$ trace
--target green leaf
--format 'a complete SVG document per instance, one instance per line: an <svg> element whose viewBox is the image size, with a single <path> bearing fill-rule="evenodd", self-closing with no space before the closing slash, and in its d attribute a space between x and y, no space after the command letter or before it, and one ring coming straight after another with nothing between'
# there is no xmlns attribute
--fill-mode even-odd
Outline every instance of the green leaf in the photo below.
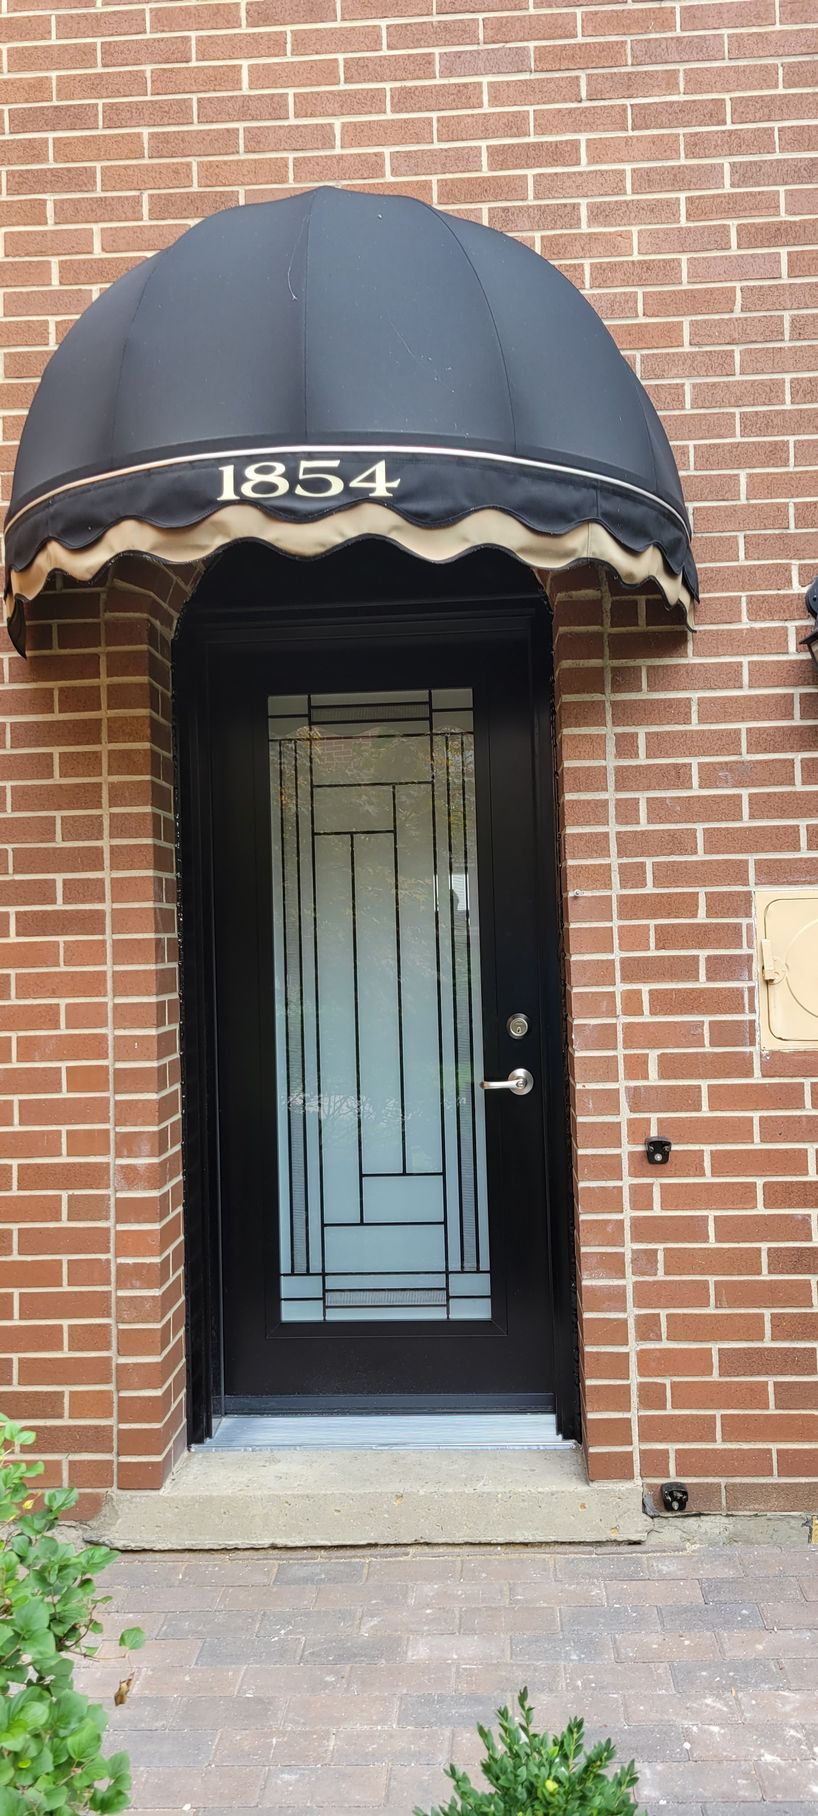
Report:
<svg viewBox="0 0 818 1816"><path fill-rule="evenodd" d="M0 1787L0 1816L30 1816L31 1806L27 1805L14 1789Z"/></svg>
<svg viewBox="0 0 818 1816"><path fill-rule="evenodd" d="M19 1751L26 1748L29 1743L29 1731L26 1725L19 1720L15 1720L0 1733L0 1748L4 1748L10 1751Z"/></svg>
<svg viewBox="0 0 818 1816"><path fill-rule="evenodd" d="M145 1645L146 1635L140 1627L131 1627L126 1629L120 1634L119 1641L120 1646L128 1650L139 1650Z"/></svg>
<svg viewBox="0 0 818 1816"><path fill-rule="evenodd" d="M77 1761L86 1761L98 1750L100 1735L98 1725L87 1716L67 1739L67 1746L70 1757Z"/></svg>
<svg viewBox="0 0 818 1816"><path fill-rule="evenodd" d="M92 1714L87 1697L73 1690L66 1690L61 1693L56 1700L55 1707L57 1719L62 1726L75 1725L85 1718L86 1714ZM93 1717L96 1718L96 1710Z"/></svg>
<svg viewBox="0 0 818 1816"><path fill-rule="evenodd" d="M53 1634L47 1629L26 1643L26 1649L33 1668L38 1671L47 1674L52 1668L57 1655L56 1642Z"/></svg>
<svg viewBox="0 0 818 1816"><path fill-rule="evenodd" d="M50 1709L52 1705L44 1701L32 1700L24 1705L20 1710L18 1719L23 1722L29 1734L45 1726L48 1721Z"/></svg>
<svg viewBox="0 0 818 1816"><path fill-rule="evenodd" d="M107 1546L90 1546L76 1554L76 1563L85 1572L96 1575L116 1560L118 1554Z"/></svg>
<svg viewBox="0 0 818 1816"><path fill-rule="evenodd" d="M129 1791L116 1785L104 1791L95 1791L89 1801L89 1807L92 1811L102 1813L102 1816L116 1816L116 1813L127 1809L129 1801Z"/></svg>
<svg viewBox="0 0 818 1816"><path fill-rule="evenodd" d="M78 1499L78 1490L72 1487L57 1489L47 1490L43 1497L44 1503L47 1510L52 1513L62 1514L74 1507Z"/></svg>
<svg viewBox="0 0 818 1816"><path fill-rule="evenodd" d="M16 1612L14 1624L18 1632L26 1638L34 1638L47 1631L49 1626L49 1612L45 1604L32 1598L27 1602Z"/></svg>

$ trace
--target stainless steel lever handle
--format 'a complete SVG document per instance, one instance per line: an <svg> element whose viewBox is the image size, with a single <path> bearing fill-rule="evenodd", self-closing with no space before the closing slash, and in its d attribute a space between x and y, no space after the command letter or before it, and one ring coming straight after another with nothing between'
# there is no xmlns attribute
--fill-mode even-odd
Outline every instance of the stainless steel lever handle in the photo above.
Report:
<svg viewBox="0 0 818 1816"><path fill-rule="evenodd" d="M487 1091L492 1090L507 1090L516 1095L521 1096L529 1094L534 1086L534 1080L531 1072L524 1068L514 1068L506 1080L481 1080L481 1088Z"/></svg>

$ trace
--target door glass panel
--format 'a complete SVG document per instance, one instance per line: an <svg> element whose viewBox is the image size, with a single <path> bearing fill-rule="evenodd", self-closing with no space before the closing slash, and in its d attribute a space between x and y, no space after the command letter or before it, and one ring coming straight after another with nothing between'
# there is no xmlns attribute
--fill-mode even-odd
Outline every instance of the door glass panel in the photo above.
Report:
<svg viewBox="0 0 818 1816"><path fill-rule="evenodd" d="M273 697L269 698L281 1312L285 1322L315 1322L486 1319L490 1314L490 1291L482 1052L473 713L470 689Z"/></svg>

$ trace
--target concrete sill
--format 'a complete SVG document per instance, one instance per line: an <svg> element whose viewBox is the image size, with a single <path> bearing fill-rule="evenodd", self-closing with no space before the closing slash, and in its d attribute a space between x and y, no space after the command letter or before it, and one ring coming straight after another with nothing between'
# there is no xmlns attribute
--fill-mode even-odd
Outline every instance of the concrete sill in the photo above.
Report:
<svg viewBox="0 0 818 1816"><path fill-rule="evenodd" d="M366 1450L199 1451L187 1454L162 1490L149 1493L113 1491L93 1525L93 1534L125 1549L177 1550L430 1544L508 1544L636 1542L644 1540L650 1523L643 1513L639 1483L589 1483L579 1448L546 1451Z"/></svg>

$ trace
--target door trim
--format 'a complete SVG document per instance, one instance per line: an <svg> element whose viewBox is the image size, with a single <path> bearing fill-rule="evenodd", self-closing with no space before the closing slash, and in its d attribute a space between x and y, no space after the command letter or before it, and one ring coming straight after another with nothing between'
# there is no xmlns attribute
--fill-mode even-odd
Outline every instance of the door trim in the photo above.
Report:
<svg viewBox="0 0 818 1816"><path fill-rule="evenodd" d="M541 634L533 639L535 804L542 835L535 855L541 920L560 927L554 772L555 753L550 611L536 577L509 557L485 550L438 570L377 542L342 550L320 561L301 563L249 546L229 549L206 573L180 618L173 650L173 672L180 961L186 1312L189 1442L204 1443L225 1411L223 1361L212 837L210 808L209 675L220 649L274 652L280 631L330 606L350 640L396 638L399 634L500 629L517 613L539 619ZM564 1439L579 1437L578 1368L562 953L560 940L549 950L543 941L538 954L543 1059L551 1085L546 1094L548 1286L554 1317L556 1364L555 1392L558 1428Z"/></svg>

